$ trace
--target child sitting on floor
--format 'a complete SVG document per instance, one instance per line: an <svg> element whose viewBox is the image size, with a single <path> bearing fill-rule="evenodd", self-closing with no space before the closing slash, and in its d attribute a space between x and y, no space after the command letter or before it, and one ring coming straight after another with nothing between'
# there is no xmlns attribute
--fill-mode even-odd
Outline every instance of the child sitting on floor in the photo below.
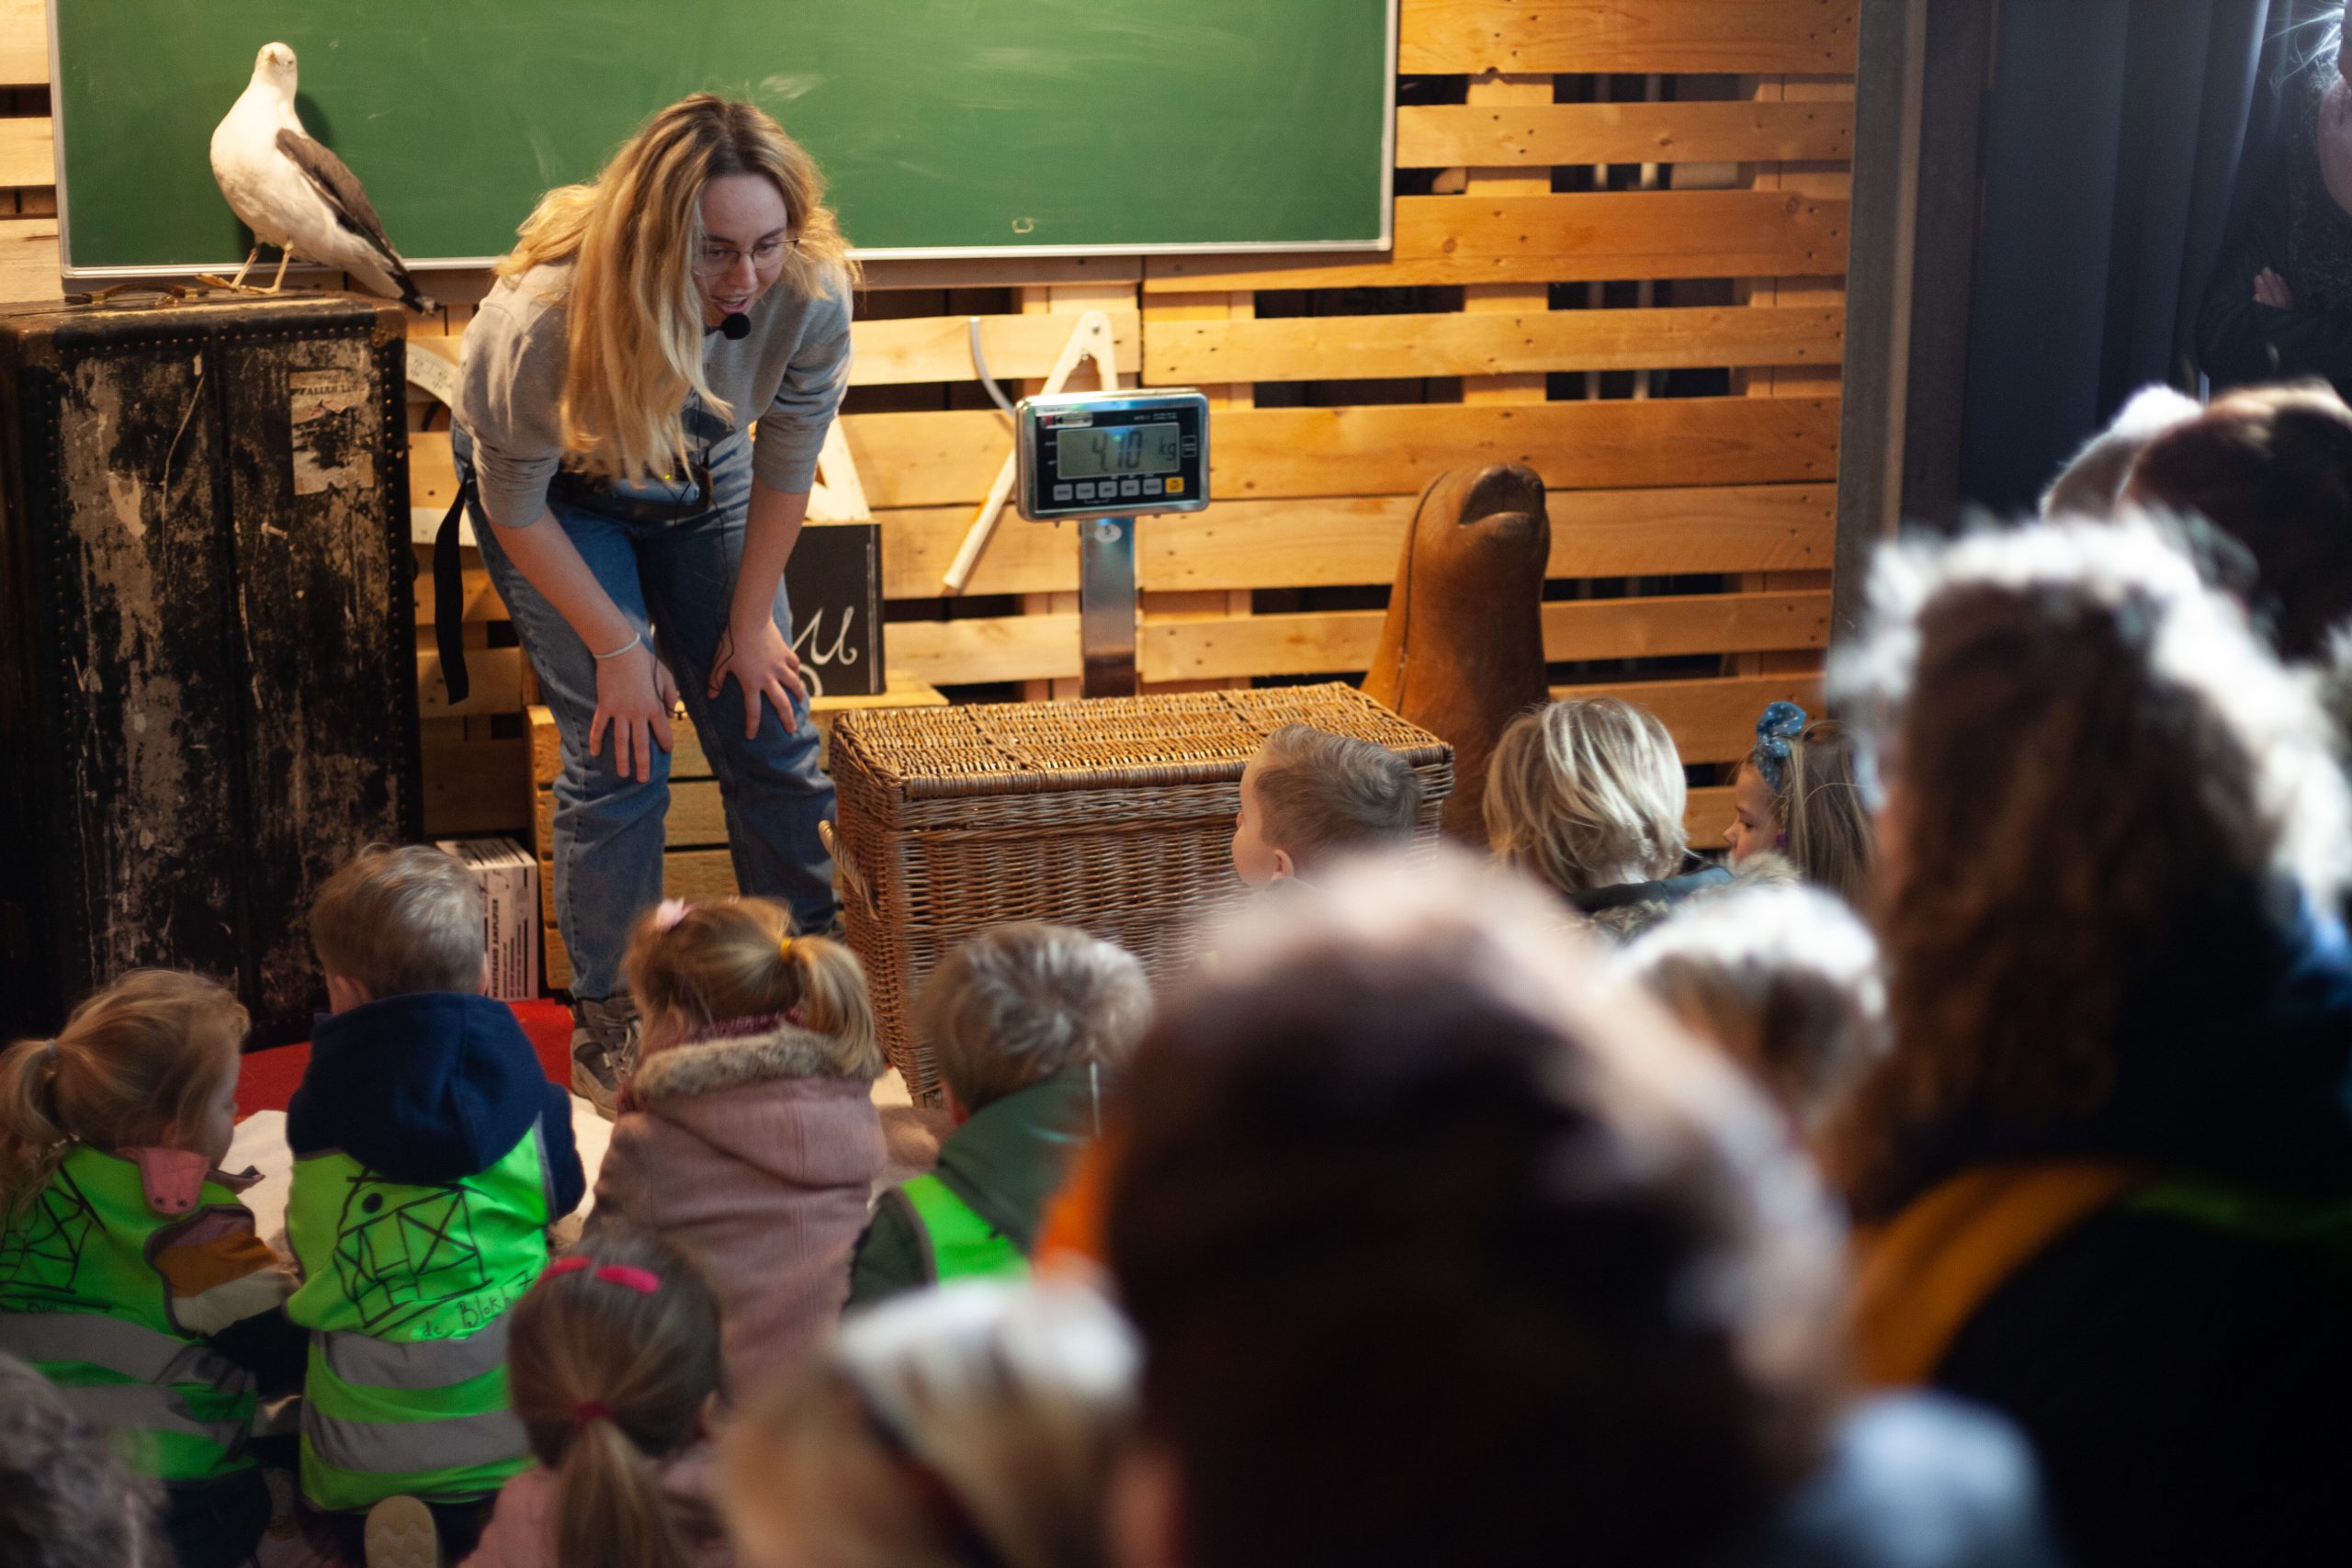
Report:
<svg viewBox="0 0 2352 1568"><path fill-rule="evenodd" d="M1500 863L1532 874L1605 932L1627 938L1664 918L1668 909L1705 886L1727 884L1729 874L1690 854L1685 820L1687 785L1676 744L1655 715L1613 697L1563 699L1522 716L1506 728L1490 758L1484 809L1494 855Z"/></svg>
<svg viewBox="0 0 2352 1568"><path fill-rule="evenodd" d="M221 986L194 975L152 970L130 973L80 1005L54 1040L18 1042L0 1056L0 1349L22 1358L57 1384L69 1408L108 1437L133 1470L164 1483L164 1529L182 1565L225 1564L244 1561L269 1522L271 1505L248 1442L260 1369L289 1371L300 1343L278 1311L294 1283L254 1234L254 1220L237 1195L253 1183L216 1168L230 1148L246 1010Z"/></svg>
<svg viewBox="0 0 2352 1568"><path fill-rule="evenodd" d="M1121 1066L1147 1023L1151 996L1139 962L1125 951L1073 929L1025 922L986 930L952 952L920 996L914 1028L934 1054L957 1127L941 1149L937 1170L886 1192L858 1248L851 1299L857 1303L957 1277L1026 1274L1044 1209L1081 1143L1096 1135L1106 1073Z"/></svg>
<svg viewBox="0 0 2352 1568"><path fill-rule="evenodd" d="M1409 844L1423 795L1419 779L1404 758L1374 743L1290 724L1271 734L1244 770L1231 853L1237 872L1245 884L1258 889L1282 879L1304 876L1339 854Z"/></svg>
<svg viewBox="0 0 2352 1568"><path fill-rule="evenodd" d="M737 898L699 906L670 901L639 919L624 966L643 1025L640 1063L625 1087L610 1147L599 1175L593 1226L617 1216L690 1247L709 1275L721 1309L728 1383L747 1390L800 1357L834 1324L848 1292L850 1259L887 1156L871 1088L885 1070L860 964L845 946L823 937L792 935L788 910L764 898Z"/></svg>
<svg viewBox="0 0 2352 1568"><path fill-rule="evenodd" d="M1860 908L1873 859L1872 830L1854 775L1854 750L1847 728L1834 720L1808 720L1804 709L1792 702L1770 703L1757 723L1757 743L1735 773L1735 818L1724 836L1736 867L1769 852L1786 855L1804 879Z"/></svg>
<svg viewBox="0 0 2352 1568"><path fill-rule="evenodd" d="M288 1111L287 1135L295 1157L287 1212L288 1236L305 1277L287 1312L313 1333L301 1429L301 1491L345 1558L357 1560L361 1544L438 1537L453 1561L471 1547L499 1487L529 1461L524 1432L506 1406L505 1314L546 1265L548 1227L577 1205L584 1186L565 1091L550 1082L510 1008L480 993L488 974L481 891L456 859L430 847L376 847L359 853L321 888L310 920L333 1011L316 1024L310 1064Z"/></svg>
<svg viewBox="0 0 2352 1568"><path fill-rule="evenodd" d="M721 1392L719 1312L708 1280L678 1247L634 1226L606 1225L549 1268L514 1310L510 1355L511 1396L538 1463L506 1483L469 1568L711 1568L732 1561L722 1531L705 1494L708 1461L704 1442Z"/></svg>
<svg viewBox="0 0 2352 1568"><path fill-rule="evenodd" d="M1817 1127L1857 1077L1884 1054L1887 1044L1886 999L1874 939L1845 903L1816 889L1790 886L1757 888L1698 902L1631 943L1623 954L1627 971L1693 1033L1724 1050L1761 1085L1803 1139Z"/></svg>

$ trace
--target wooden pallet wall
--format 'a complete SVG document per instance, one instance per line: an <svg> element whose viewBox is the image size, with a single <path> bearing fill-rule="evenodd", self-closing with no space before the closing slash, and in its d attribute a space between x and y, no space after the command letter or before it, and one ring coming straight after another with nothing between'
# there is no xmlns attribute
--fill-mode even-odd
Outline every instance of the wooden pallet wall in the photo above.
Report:
<svg viewBox="0 0 2352 1568"><path fill-rule="evenodd" d="M861 302L846 434L883 529L892 667L951 691L1069 694L1080 670L1071 533L1007 520L961 601L942 598L938 581L1009 445L1008 423L973 382L965 321L980 314L990 369L1016 389L1045 375L1078 310L1110 313L1124 379L1211 391L1216 505L1202 516L1146 522L1138 553L1143 676L1159 687L1359 673L1368 660L1416 491L1444 467L1496 459L1531 463L1551 486L1554 542L1544 626L1559 689L1617 691L1656 707L1695 765L1736 760L1768 699L1813 700L1826 642L1857 0L1402 0L1396 242L1388 254L878 263ZM480 570L467 580L475 698L451 709L420 627L428 788L435 833L526 829L532 817L522 715L530 677ZM54 297L56 256L40 0L0 0L0 297ZM416 507L437 511L450 491L446 422L419 402L412 467ZM448 308L415 324L420 338L460 333L486 279L439 274L427 284ZM1720 831L1727 791L1694 789L1693 829Z"/></svg>

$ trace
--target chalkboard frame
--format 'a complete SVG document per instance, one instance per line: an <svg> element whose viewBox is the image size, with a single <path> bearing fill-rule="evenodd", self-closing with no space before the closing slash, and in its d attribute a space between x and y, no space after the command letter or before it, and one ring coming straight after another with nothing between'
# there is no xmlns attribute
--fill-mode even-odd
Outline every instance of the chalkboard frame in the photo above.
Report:
<svg viewBox="0 0 2352 1568"><path fill-rule="evenodd" d="M1394 245L1394 191L1385 188L1378 206L1378 233L1370 238L1179 243L853 247L853 254L864 261L935 261L1118 256L1340 253L1364 254L1388 252ZM69 140L58 12L68 0L48 0L44 6L51 81L54 85L51 110L61 277L64 283L107 285L129 280L184 277L200 272L227 274L235 271L244 258L232 256L219 260L76 266L74 262L71 199L67 177ZM1381 144L1377 166L1384 174L1394 167L1401 0L1385 0ZM439 256L403 254L403 260L415 274L487 269L499 255ZM298 259L287 276L322 276L329 270ZM277 270L274 257L260 264Z"/></svg>

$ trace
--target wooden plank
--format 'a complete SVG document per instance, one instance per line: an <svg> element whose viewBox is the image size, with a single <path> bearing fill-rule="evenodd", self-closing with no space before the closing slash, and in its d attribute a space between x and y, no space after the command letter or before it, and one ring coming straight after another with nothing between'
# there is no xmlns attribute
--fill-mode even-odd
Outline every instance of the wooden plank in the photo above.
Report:
<svg viewBox="0 0 2352 1568"><path fill-rule="evenodd" d="M51 119L45 118L0 118L0 186L39 186L53 185L55 178Z"/></svg>
<svg viewBox="0 0 2352 1568"><path fill-rule="evenodd" d="M475 565L463 571L462 620L469 622L507 621L511 618L486 570ZM437 599L428 560L413 584L416 624L421 626L434 626L437 608Z"/></svg>
<svg viewBox="0 0 2352 1568"><path fill-rule="evenodd" d="M990 682L1075 677L1082 674L1078 615L1046 613L1000 618L892 622L888 635L892 665L936 684Z"/></svg>
<svg viewBox="0 0 2352 1568"><path fill-rule="evenodd" d="M51 300L62 298L57 220L52 217L0 220L0 302Z"/></svg>
<svg viewBox="0 0 2352 1568"><path fill-rule="evenodd" d="M968 318L960 316L864 321L854 322L851 386L972 381L977 375L970 354ZM1001 379L1046 377L1068 343L1073 325L1065 316L1009 314L980 317L982 345L991 373ZM1131 375L1140 368L1140 316L1134 304L1132 285L1121 285L1126 308L1105 308L1115 339L1117 368Z"/></svg>
<svg viewBox="0 0 2352 1568"><path fill-rule="evenodd" d="M1398 70L1409 73L1839 73L1856 68L1857 0L1402 0Z"/></svg>
<svg viewBox="0 0 2352 1568"><path fill-rule="evenodd" d="M1842 355L1843 307L1815 305L1781 310L1716 307L1200 321L1148 321L1145 329L1145 376L1154 385L1201 381L1393 378L1532 372L1837 364Z"/></svg>
<svg viewBox="0 0 2352 1568"><path fill-rule="evenodd" d="M1835 475L1838 400L1716 398L1485 407L1385 405L1336 409L1230 409L1213 411L1213 495L1227 500L1404 493L1450 467L1492 462L1525 462L1562 490L1827 481ZM976 503L987 493L1011 438L1001 413L986 410L846 416L841 423L876 509Z"/></svg>
<svg viewBox="0 0 2352 1568"><path fill-rule="evenodd" d="M1826 646L1829 596L1827 592L1727 594L1551 602L1543 606L1546 660L1554 661ZM1265 615L1223 622L1190 621L1141 626L1138 659L1146 680L1207 679L1236 675L1350 674L1366 668L1385 615L1378 610Z"/></svg>
<svg viewBox="0 0 2352 1568"><path fill-rule="evenodd" d="M1039 287L1108 282L1134 283L1141 277L1140 257L1130 255L1090 255L1086 256L1023 256L954 259L879 259L865 261L864 289L870 290Z"/></svg>
<svg viewBox="0 0 2352 1568"><path fill-rule="evenodd" d="M1793 159L1836 161L1852 156L1851 107L1827 103L1699 102L1552 104L1531 106L1405 106L1398 108L1396 165L1406 167L1761 162Z"/></svg>
<svg viewBox="0 0 2352 1568"><path fill-rule="evenodd" d="M46 13L43 0L0 0L0 86L30 86L47 84L51 80ZM47 179L32 183L48 184Z"/></svg>
<svg viewBox="0 0 2352 1568"><path fill-rule="evenodd" d="M1818 568L1829 560L1834 531L1834 488L1827 484L1639 491L1555 491L1547 499L1553 536L1547 577L1581 578ZM1198 517L1159 520L1143 528L1138 541L1137 575L1144 587L1164 591L1368 585L1392 581L1416 496L1282 502L1221 502Z"/></svg>
<svg viewBox="0 0 2352 1568"><path fill-rule="evenodd" d="M1755 744L1755 722L1768 703L1786 699L1815 712L1822 706L1822 679L1819 675L1788 674L1769 676L1563 686L1551 689L1554 699L1611 695L1653 712L1666 725L1685 763L1727 763L1744 759Z"/></svg>
<svg viewBox="0 0 2352 1568"><path fill-rule="evenodd" d="M421 627L419 634L424 644L417 657L419 713L422 718L483 716L520 711L524 701L525 660L520 648L470 649L466 658L470 684L469 698L462 705L449 703L437 653L430 651L431 631Z"/></svg>
<svg viewBox="0 0 2352 1568"><path fill-rule="evenodd" d="M519 831L531 820L534 801L525 768L527 739L485 740L425 740L423 745L424 826L427 837L449 837Z"/></svg>
<svg viewBox="0 0 2352 1568"><path fill-rule="evenodd" d="M1685 826L1693 848L1713 849L1721 844L1735 812L1732 787L1722 786L1689 790L1686 805Z"/></svg>
<svg viewBox="0 0 2352 1568"><path fill-rule="evenodd" d="M1396 198L1393 248L1386 259L1339 263L1317 254L1251 256L1177 255L1146 257L1145 292L1195 292L1213 289L1303 288L1776 276L1829 276L1843 272L1849 204L1791 192L1742 190L1666 190L1506 197L1434 196Z"/></svg>

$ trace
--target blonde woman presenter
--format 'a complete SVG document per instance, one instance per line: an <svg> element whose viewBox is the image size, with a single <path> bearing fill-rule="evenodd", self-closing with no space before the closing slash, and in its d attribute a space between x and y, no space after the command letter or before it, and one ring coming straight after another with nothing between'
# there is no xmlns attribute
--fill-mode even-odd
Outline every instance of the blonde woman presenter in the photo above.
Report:
<svg viewBox="0 0 2352 1568"><path fill-rule="evenodd" d="M834 919L831 861L818 835L834 795L820 771L782 578L803 522L820 449L846 383L852 289L858 276L810 156L757 107L698 93L656 114L589 184L551 189L532 213L465 335L452 433L461 490L487 569L510 612L561 732L562 767L554 787L553 896L573 969L573 1087L606 1111L632 1064L636 1030L618 967L632 920L661 898L672 713L682 698L721 786L735 874L741 891L787 902L801 931L824 931Z"/></svg>

